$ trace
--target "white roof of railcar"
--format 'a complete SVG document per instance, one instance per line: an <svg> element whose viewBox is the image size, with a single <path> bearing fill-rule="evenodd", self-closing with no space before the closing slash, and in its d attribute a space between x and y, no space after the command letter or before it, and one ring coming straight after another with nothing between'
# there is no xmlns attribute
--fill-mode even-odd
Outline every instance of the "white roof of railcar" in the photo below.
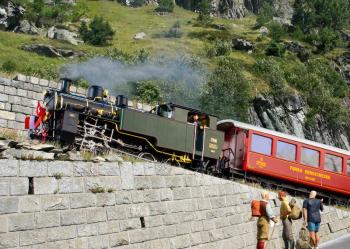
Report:
<svg viewBox="0 0 350 249"><path fill-rule="evenodd" d="M235 127L244 129L257 131L287 139L298 142L317 147L331 151L350 156L350 151L331 146L320 143L290 135L275 131L256 126L249 124L244 123L230 119L225 119L227 120L222 120L217 123L219 127L222 124L226 123L230 123Z"/></svg>

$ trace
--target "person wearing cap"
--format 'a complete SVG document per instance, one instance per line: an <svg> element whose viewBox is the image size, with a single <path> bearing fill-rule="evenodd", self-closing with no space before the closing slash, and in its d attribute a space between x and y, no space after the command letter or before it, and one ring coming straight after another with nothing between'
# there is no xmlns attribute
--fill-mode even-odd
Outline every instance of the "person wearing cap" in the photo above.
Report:
<svg viewBox="0 0 350 249"><path fill-rule="evenodd" d="M287 198L286 193L287 192L281 191L278 192L278 197L281 202L280 211L280 220L281 218L283 228L282 233L282 237L284 241L285 247L285 249L294 249L295 243L293 235L292 225L292 221L289 217L289 215L292 211Z"/></svg>
<svg viewBox="0 0 350 249"><path fill-rule="evenodd" d="M262 197L261 204L261 211L262 215L258 218L257 225L257 241L258 241L257 245L257 249L264 249L265 247L265 243L269 238L270 220L277 224L278 220L275 216L271 206L269 202L270 197L268 192L266 191L265 191L261 193L261 199Z"/></svg>
<svg viewBox="0 0 350 249"><path fill-rule="evenodd" d="M310 237L310 242L311 246L316 249L320 241L320 236L319 238L318 232L320 227L321 219L320 211L323 211L323 199L319 200L320 199L316 199L317 192L313 190L309 193L309 198L304 200L303 205L303 209L304 225L308 224L307 225L307 227L309 231Z"/></svg>

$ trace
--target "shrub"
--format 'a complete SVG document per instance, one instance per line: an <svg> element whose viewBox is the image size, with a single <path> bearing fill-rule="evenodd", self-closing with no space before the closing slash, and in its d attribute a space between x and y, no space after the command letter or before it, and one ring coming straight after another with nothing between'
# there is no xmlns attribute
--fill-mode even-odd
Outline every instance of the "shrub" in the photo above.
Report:
<svg viewBox="0 0 350 249"><path fill-rule="evenodd" d="M172 0L158 0L158 6L155 10L158 12L173 12L175 6L174 5L174 1Z"/></svg>
<svg viewBox="0 0 350 249"><path fill-rule="evenodd" d="M226 55L231 52L231 46L232 46L230 42L222 41L220 40L216 40L212 46L208 46L207 49L207 55L210 59L210 57L218 56L222 56Z"/></svg>
<svg viewBox="0 0 350 249"><path fill-rule="evenodd" d="M15 62L11 60L6 60L2 65L2 70L9 73L16 71L17 66Z"/></svg>
<svg viewBox="0 0 350 249"><path fill-rule="evenodd" d="M138 99L145 103L151 104L155 104L156 103L160 100L160 90L159 86L152 81L148 81L144 82L141 82L137 84L136 91L136 95Z"/></svg>
<svg viewBox="0 0 350 249"><path fill-rule="evenodd" d="M82 21L80 28L79 27L79 32L85 42L89 43L93 45L105 45L108 41L112 40L115 33L112 29L109 23L102 18L104 17L95 17L88 27L86 23Z"/></svg>
<svg viewBox="0 0 350 249"><path fill-rule="evenodd" d="M239 62L229 57L222 57L219 61L217 66L209 78L207 83L204 86L203 92L201 96L201 108L211 113L214 113L221 118L235 118L241 120L247 120L250 97L250 83L246 79L242 73L242 69Z"/></svg>
<svg viewBox="0 0 350 249"><path fill-rule="evenodd" d="M177 22L173 24L173 25L165 35L166 37L171 38L181 38L183 34L181 30L181 25L179 21L177 21Z"/></svg>
<svg viewBox="0 0 350 249"><path fill-rule="evenodd" d="M274 41L272 41L266 49L266 55L271 56L282 57L285 51L285 48L276 42Z"/></svg>
<svg viewBox="0 0 350 249"><path fill-rule="evenodd" d="M273 16L275 11L272 5L273 4L268 1L264 2L263 3L263 4L259 11L258 16L256 20L256 25L254 25L258 28L264 25L273 19Z"/></svg>
<svg viewBox="0 0 350 249"><path fill-rule="evenodd" d="M213 20L212 19L210 15L211 13L211 4L209 0L200 0L197 7L199 12L199 16L198 14L197 21L202 25L207 26L211 24Z"/></svg>
<svg viewBox="0 0 350 249"><path fill-rule="evenodd" d="M145 1L143 0L134 0L130 2L130 6L135 7L140 7L144 5Z"/></svg>
<svg viewBox="0 0 350 249"><path fill-rule="evenodd" d="M279 42L284 35L285 35L285 31L283 27L280 23L276 22L271 22L268 26L270 33L269 31L269 36L275 41Z"/></svg>

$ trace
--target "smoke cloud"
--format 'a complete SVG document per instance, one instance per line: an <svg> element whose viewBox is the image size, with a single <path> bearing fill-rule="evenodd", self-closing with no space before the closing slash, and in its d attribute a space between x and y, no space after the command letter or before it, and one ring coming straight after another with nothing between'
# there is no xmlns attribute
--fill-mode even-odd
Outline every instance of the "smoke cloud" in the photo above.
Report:
<svg viewBox="0 0 350 249"><path fill-rule="evenodd" d="M199 71L192 68L181 59L158 62L149 62L137 64L126 64L120 61L113 60L105 57L96 57L81 63L67 65L61 68L60 73L60 78L69 78L73 80L84 79L88 81L92 85L99 85L110 90L113 95L120 94L121 86L133 82L148 80L157 80L169 82L173 82L170 84L163 84L163 88L173 88L182 89L183 92L188 94L192 98L197 98L199 95L201 85L204 80L204 75ZM179 99L180 96L171 96L166 101L171 101L175 99ZM167 89L162 89L163 91L167 91ZM178 103L182 105L187 103ZM185 101L176 101L179 102L187 102Z"/></svg>

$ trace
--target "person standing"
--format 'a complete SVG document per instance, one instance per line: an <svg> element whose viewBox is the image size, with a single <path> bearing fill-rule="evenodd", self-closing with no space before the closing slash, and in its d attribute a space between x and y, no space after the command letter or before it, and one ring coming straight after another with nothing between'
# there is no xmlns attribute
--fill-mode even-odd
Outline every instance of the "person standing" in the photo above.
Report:
<svg viewBox="0 0 350 249"><path fill-rule="evenodd" d="M268 192L265 191L261 193L261 196L262 200L260 201L260 205L261 215L258 219L257 224L257 241L258 241L257 245L257 249L264 249L265 247L265 241L269 240L269 236L270 220L271 220L275 223L279 222L278 221L274 214L271 206L269 202L270 197Z"/></svg>
<svg viewBox="0 0 350 249"><path fill-rule="evenodd" d="M285 192L283 191L279 191L278 193L278 197L281 202L280 211L280 216L282 223L283 227L282 236L285 245L285 249L294 249L295 243L293 235L292 225L292 221L289 216L292 210L290 206Z"/></svg>
<svg viewBox="0 0 350 249"><path fill-rule="evenodd" d="M317 192L313 190L313 191L310 192L309 197L308 199L304 200L303 205L303 209L304 225L308 224L307 225L307 227L309 231L310 237L310 242L311 246L316 249L320 241L320 236L319 238L318 232L320 227L321 219L320 211L323 211L323 199L319 200L320 199L316 199Z"/></svg>

